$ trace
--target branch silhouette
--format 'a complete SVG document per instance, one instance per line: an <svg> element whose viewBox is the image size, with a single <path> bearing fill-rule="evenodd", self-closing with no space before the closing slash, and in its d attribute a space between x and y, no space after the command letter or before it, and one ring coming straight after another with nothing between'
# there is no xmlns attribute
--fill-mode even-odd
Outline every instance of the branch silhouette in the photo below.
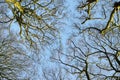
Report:
<svg viewBox="0 0 120 80"><path fill-rule="evenodd" d="M110 24L113 20L113 19L115 12L117 12L120 6L120 2L115 2L113 8L114 6L114 8L111 13L110 16L110 17L105 28L102 29L100 33L103 34L104 34L109 30L110 26Z"/></svg>

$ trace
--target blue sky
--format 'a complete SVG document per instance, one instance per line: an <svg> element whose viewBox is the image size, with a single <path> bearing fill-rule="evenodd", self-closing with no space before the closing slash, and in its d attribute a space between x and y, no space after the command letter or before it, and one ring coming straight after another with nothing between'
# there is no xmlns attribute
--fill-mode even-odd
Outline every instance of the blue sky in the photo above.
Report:
<svg viewBox="0 0 120 80"><path fill-rule="evenodd" d="M80 16L80 12L76 10L76 8L79 4L79 2L77 2L82 0L62 0L64 1L57 0L58 2L59 3L63 5L65 7L61 8L64 9L62 15L65 16L57 21L59 23L55 25L60 28L60 34L61 42L63 49L64 52L67 52L67 41L70 37L72 33L76 32L76 31L73 26L74 26L74 22L75 23L82 25L79 23L81 23L79 19L77 18ZM53 50L53 48L55 48L59 45L57 44L53 44L53 45L45 47L43 50L40 50L39 54L35 55L37 54L33 55L36 57L34 59L35 61L33 65L35 70L36 70L36 76L32 77L36 79L34 80L40 80L40 76L42 76L42 69L44 68L48 69L48 68L50 69L55 67L59 67L61 65L51 61L50 58L52 55L52 54L56 53ZM11 30L17 32L18 34L18 26L15 22L15 24L12 24ZM100 23L99 20L95 20L91 21L87 21L85 25L82 27L86 27L86 25L90 25L89 26L93 25L93 21L95 21L99 23ZM98 10L101 9L99 6L101 3L102 2L103 5L104 3L104 0L103 1L103 3L102 1L99 3L98 4L97 8L95 9L94 10L98 9L96 10L100 11ZM101 17L100 15L96 13L94 14L96 14L95 17L96 17L100 16ZM74 80L74 78L75 77L71 76L71 80ZM105 24L105 22L103 21L100 22L103 24ZM107 6L113 6L111 5L104 5ZM95 58L92 59L96 60ZM29 53L29 48L28 51ZM114 0L110 0L112 1ZM117 1L119 0L115 0ZM36 51L35 53L37 53ZM33 52L32 54L34 54ZM62 2L64 3L61 3ZM52 52L54 53L51 53Z"/></svg>
<svg viewBox="0 0 120 80"><path fill-rule="evenodd" d="M76 11L76 5L78 5L77 0L62 0L65 2L63 3L62 3L64 7L63 9L64 9L63 13L64 17L58 21L58 25L57 25L60 29L60 34L62 45L62 46L65 52L66 46L67 48L66 44L67 40L70 36L72 32L74 32L73 28L72 25L73 27L73 22L76 22L77 20L78 19L74 18L80 14ZM41 64L39 64L39 69L40 67L42 68L38 70L40 70L39 75L41 75L41 70L43 67L47 68L51 68L61 66L59 64L52 62L51 63L50 57L52 53L51 52L55 53L54 52L53 50L52 52L52 49L48 47L49 48L47 48L42 52L42 56L40 56L41 59L40 60ZM54 43L52 46L54 47ZM72 75L71 78L72 80Z"/></svg>

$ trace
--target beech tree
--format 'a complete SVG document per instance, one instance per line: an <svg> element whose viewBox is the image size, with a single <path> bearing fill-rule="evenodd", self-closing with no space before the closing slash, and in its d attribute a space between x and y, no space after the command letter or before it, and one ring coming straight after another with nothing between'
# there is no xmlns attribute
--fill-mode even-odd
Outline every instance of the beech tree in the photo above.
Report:
<svg viewBox="0 0 120 80"><path fill-rule="evenodd" d="M77 80L106 80L112 79L119 80L120 78L120 46L120 37L119 33L120 29L119 9L120 5L120 1L116 0L78 0L76 2L78 1L78 5L75 6L78 13L77 17L73 15L67 16L69 17L76 18L77 21L73 21L74 19L70 20L74 25L71 26L74 27L74 28L70 34L69 33L70 37L67 41L66 45L62 46L62 41L59 41L59 44L55 44L55 46L53 47L60 46L56 49L54 49L51 55L51 58L57 61L62 65L62 68L58 69L49 69L43 68L43 73L42 77L47 80L51 79L56 80L62 80L66 79ZM19 31L18 32L17 34L19 34L20 38L26 41L29 46L34 47L38 47L42 45L47 43L47 44L51 43L56 40L55 39L55 38L58 34L60 39L60 36L58 28L57 26L56 28L57 19L58 21L60 15L58 7L62 5L58 5L54 2L58 0L4 0L0 2L0 5L5 8L1 8L0 16L1 14L1 19L0 23L5 25L4 29L6 25L10 32L12 28L13 27L17 27ZM6 75L5 76L1 76L1 79L5 79L3 78L10 79L19 79L17 75L14 78L12 74L8 76L10 78L6 78ZM6 63L11 63L14 58L12 55L12 59L10 56L10 60ZM17 70L14 68L15 70L11 71L7 70L8 72L12 72L12 73ZM70 14L68 9L66 14ZM15 52L17 51L18 53L18 49L15 48ZM4 62L0 64L6 65ZM13 68L17 66L11 65ZM5 50L1 48L2 51L5 51ZM1 57L0 59L6 60ZM14 55L17 56L14 52L13 56ZM4 54L5 56L10 54ZM20 65L22 65L21 61L20 63L19 61ZM67 72L67 77L63 75L66 75ZM4 41L4 39L2 43L3 45ZM11 46L10 45L10 49L11 51ZM11 25L15 24L15 26ZM12 46L13 48L14 50L14 46ZM7 46L8 42L5 47ZM24 58L21 59L25 60ZM9 73L4 72L7 74ZM69 7L68 4L67 7ZM6 10L3 9L6 8Z"/></svg>
<svg viewBox="0 0 120 80"><path fill-rule="evenodd" d="M41 45L48 44L54 42L58 32L56 25L59 13L58 11L59 5L55 4L58 2L53 2L57 0L1 0L0 3L0 45L0 61L1 59L0 66L0 79L3 80L30 80L37 79L37 73L38 73L36 69L37 64L35 64L34 59L38 59L38 53L37 57L34 57L34 54L35 56L37 51L36 46L40 49ZM33 55L30 51L32 50L29 47L35 48L34 49ZM14 29L17 29L17 31L14 31ZM14 38L12 34L16 35L14 36ZM39 63L40 61L36 62ZM28 47L25 46L28 45ZM7 30L2 30L5 29Z"/></svg>
<svg viewBox="0 0 120 80"><path fill-rule="evenodd" d="M56 26L55 25L57 21L56 20L57 17L59 13L56 11L58 11L58 7L54 2L54 0L45 0L47 1L41 0L4 0L0 2L1 5L6 9L2 15L3 16L4 16L8 19L1 20L0 23L7 23L7 25L8 23L10 30L12 26L13 28L12 24L14 24L17 26L13 27L18 29L18 33L22 39L26 40L28 44L32 47L34 47L36 43L37 44L41 44L39 46L43 44L49 43L53 43L51 42L55 40L53 39L57 36L56 34L58 31Z"/></svg>
<svg viewBox="0 0 120 80"><path fill-rule="evenodd" d="M33 68L33 64L34 60L31 58L34 58L30 56L32 55L28 55L27 50L27 49L25 50L23 43L24 45L24 43L20 41L14 32L10 32L9 29L8 25L7 23L3 23L2 20L8 20L7 16L3 15L6 11L5 7L6 9L6 7L2 5L0 5L0 14L1 12L0 17L1 20L0 25L0 80L16 80L20 79L27 80L32 79L30 78L34 75L33 74L34 69L30 69Z"/></svg>
<svg viewBox="0 0 120 80"><path fill-rule="evenodd" d="M86 31L84 34L85 35L80 35L74 38L70 39L68 43L69 47L68 48L67 53L58 51L58 55L59 55L57 58L58 61L67 67L66 69L72 74L74 75L78 75L77 79L85 79L90 80L103 79L103 80L110 79L115 79L119 80L120 72L120 67L119 44L119 34L115 34L119 32L115 31L114 35L113 33L109 33L111 34L104 36L106 37L102 37L96 33L92 34L92 35ZM64 57L65 59L62 58ZM90 36L87 36L88 35Z"/></svg>
<svg viewBox="0 0 120 80"><path fill-rule="evenodd" d="M67 50L64 50L64 46L61 48L56 49L56 56L54 56L55 61L56 60L65 66L66 66L66 71L75 76L75 80L100 80L98 79L107 80L111 79L114 80L119 80L120 78L120 61L119 50L120 52L119 45L119 39L120 41L119 32L119 26L120 28L119 21L119 10L120 2L118 1L113 1L105 0L107 1L97 0L80 0L79 3L80 3L77 7L77 9L80 15L77 17L79 20L79 22L74 23L75 32L70 36L66 45L67 46ZM77 78L76 76L77 74Z"/></svg>
<svg viewBox="0 0 120 80"><path fill-rule="evenodd" d="M30 56L27 55L27 54L22 47L19 46L19 43L17 43L15 36L6 36L6 38L4 34L4 37L2 32L5 32L1 30L3 29L1 27L0 33L1 31L0 36L0 79L3 80L14 80L21 79L28 80L28 77L29 79L32 75L31 73L31 76L29 75L28 74L33 71L31 70L28 69L32 67L32 65L33 61Z"/></svg>

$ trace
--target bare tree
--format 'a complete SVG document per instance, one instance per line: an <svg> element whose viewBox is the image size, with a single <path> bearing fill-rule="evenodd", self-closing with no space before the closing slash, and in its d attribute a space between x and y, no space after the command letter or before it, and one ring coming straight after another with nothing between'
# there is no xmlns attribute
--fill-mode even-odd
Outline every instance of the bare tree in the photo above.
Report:
<svg viewBox="0 0 120 80"><path fill-rule="evenodd" d="M22 48L24 47L19 45L23 43L19 43L19 40L18 42L16 36L12 35L14 34L8 34L8 30L9 31L7 28L1 27L0 28L0 79L3 80L22 80L20 79L28 80L32 80L28 78L32 78L30 77L34 75L33 74L34 70L30 69L34 66L32 65L34 61L33 59L32 61L32 57L26 53L26 51Z"/></svg>
<svg viewBox="0 0 120 80"><path fill-rule="evenodd" d="M18 32L20 36L24 39L28 41L28 44L32 47L36 46L34 45L36 44L40 44L39 46L43 44L50 43L55 40L56 34L58 31L56 26L55 25L57 21L56 20L56 19L59 14L57 13L58 9L58 7L54 2L54 0L45 0L47 1L41 0L17 0L19 1L15 0L4 0L0 2L7 11L3 11L5 12L1 15L4 16L8 19L1 20L0 23L5 23L3 24L7 23L9 26L9 28L13 26L11 25L17 23L15 27L16 28L18 28Z"/></svg>
<svg viewBox="0 0 120 80"><path fill-rule="evenodd" d="M119 54L120 52L119 48L119 43L120 37L118 33L119 31L117 28L115 31L114 29L114 34L111 32L107 32L110 33L105 35L107 36L101 36L101 34L97 34L99 33L93 30L87 31L86 30L83 34L79 34L79 36L75 37L71 37L68 41L68 48L67 53L63 52L60 52L62 51L58 49L56 53L58 53L58 54L55 59L59 61L62 64L66 66L66 70L72 74L75 75L79 75L75 78L79 80L80 79L94 80L99 79L105 80L108 79L114 79L119 80L120 72L120 58Z"/></svg>
<svg viewBox="0 0 120 80"><path fill-rule="evenodd" d="M111 6L104 4L108 2L109 1L104 1L98 0L100 1L94 0L90 0L91 2L88 0L84 2L84 0L83 1L81 0L80 5L76 8L78 8L80 12L80 16L79 18L80 22L77 23L76 22L74 27L77 29L78 33L77 32L73 33L68 41L68 42L65 47L67 46L68 47L66 51L65 49L66 52L62 51L62 48L60 48L56 49L56 56L53 55L55 60L59 61L59 62L67 67L64 69L73 75L74 75L76 80L95 80L100 79L104 80L109 79L115 79L119 80L120 78L120 65L119 46L119 22L119 2L112 1L109 3L113 5ZM79 25L80 23L80 27Z"/></svg>
<svg viewBox="0 0 120 80"><path fill-rule="evenodd" d="M82 23L77 23L82 25L83 26L78 28L82 29L79 31L82 32L86 30L87 29L92 29L97 30L100 34L104 35L108 32L111 31L119 26L119 10L120 2L118 1L119 2L113 1L108 2L110 1L105 1L97 0L99 1L95 0L90 0L91 1L92 1L91 3L89 2L89 0L87 1L84 2L84 1L79 2L82 3L77 7L80 12L82 12L80 17L79 18L81 22ZM88 8L85 8L87 7L83 5L87 3L88 3L87 6L88 4ZM111 6L108 5L110 4ZM86 11L87 9L87 13ZM91 5L93 6L90 6ZM81 7L82 6L84 7ZM83 13L85 14L82 14ZM87 23L88 22L90 23ZM88 27L85 27L86 26Z"/></svg>

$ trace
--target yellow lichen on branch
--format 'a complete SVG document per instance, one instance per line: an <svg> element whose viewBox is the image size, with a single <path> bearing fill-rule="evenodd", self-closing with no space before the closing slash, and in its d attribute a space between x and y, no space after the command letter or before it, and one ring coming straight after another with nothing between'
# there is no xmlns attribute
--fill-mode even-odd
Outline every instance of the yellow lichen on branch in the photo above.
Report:
<svg viewBox="0 0 120 80"><path fill-rule="evenodd" d="M12 3L15 7L19 9L19 11L23 13L23 8L20 3L19 1L15 0L6 0L7 3Z"/></svg>
<svg viewBox="0 0 120 80"><path fill-rule="evenodd" d="M110 26L110 24L113 20L114 15L115 11L115 7L111 13L110 17L105 28L103 30L102 28L101 34L103 34L103 35L109 30Z"/></svg>
<svg viewBox="0 0 120 80"><path fill-rule="evenodd" d="M15 3L17 1L15 0L6 0L7 3Z"/></svg>
<svg viewBox="0 0 120 80"><path fill-rule="evenodd" d="M114 6L114 8L111 13L110 16L110 17L105 28L101 30L101 34L104 35L109 31L110 25L113 20L115 12L119 10L120 6L120 2L115 2L113 8Z"/></svg>
<svg viewBox="0 0 120 80"><path fill-rule="evenodd" d="M19 11L23 13L23 8L20 3L21 2L15 2L14 5L16 7L20 10Z"/></svg>

